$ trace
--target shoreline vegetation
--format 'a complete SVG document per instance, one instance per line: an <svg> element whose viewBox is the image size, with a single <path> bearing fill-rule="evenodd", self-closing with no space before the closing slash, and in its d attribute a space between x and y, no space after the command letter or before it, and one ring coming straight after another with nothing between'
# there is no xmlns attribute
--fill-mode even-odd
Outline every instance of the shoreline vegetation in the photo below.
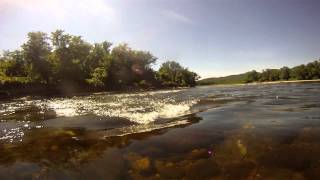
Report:
<svg viewBox="0 0 320 180"><path fill-rule="evenodd" d="M284 67L280 69L266 69L261 72L258 72L254 70L246 73L241 74L215 78L208 78L197 81L197 85L215 85L234 84L238 84L261 83L266 83L264 84L287 82L302 82L315 81L319 81L320 77L320 59L313 62L311 62L305 65L303 64L292 68Z"/></svg>
<svg viewBox="0 0 320 180"><path fill-rule="evenodd" d="M19 49L12 51L4 51L0 57L0 99L9 99L24 96L66 96L102 92L127 92L147 90L169 89L181 87L192 87L198 85L210 85L265 84L295 82L318 82L320 78L320 59L305 65L296 66L292 68L284 67L280 69L266 69L261 72L253 71L237 75L215 78L208 78L200 80L198 75L174 61L167 61L162 63L158 71L155 70L151 67L156 64L157 58L148 51L134 50L124 43L113 46L111 42L106 41L99 43L90 44L79 36L70 35L61 30L57 30L49 36L45 33L41 32L32 32L28 33L27 40Z"/></svg>
<svg viewBox="0 0 320 180"><path fill-rule="evenodd" d="M174 61L167 61L162 63L158 71L155 70L151 67L156 64L157 58L148 51L134 50L124 43L113 46L111 42L106 41L99 43L90 44L81 37L65 33L63 30L57 30L49 36L45 33L41 32L32 32L28 33L27 40L19 49L12 51L4 51L0 57L0 98L9 98L30 95L70 95L76 93L83 93L109 91L114 91L118 92L127 91L150 90L183 87L190 87L195 86L199 76L193 72Z"/></svg>
<svg viewBox="0 0 320 180"><path fill-rule="evenodd" d="M313 82L315 83L320 82L320 79L315 79L311 80L288 80L286 81L282 80L276 81L260 82L244 83L225 84L217 84L201 85L198 86L225 86L230 85L235 86L239 85L237 86L252 85L261 85L274 84L291 83L313 83Z"/></svg>

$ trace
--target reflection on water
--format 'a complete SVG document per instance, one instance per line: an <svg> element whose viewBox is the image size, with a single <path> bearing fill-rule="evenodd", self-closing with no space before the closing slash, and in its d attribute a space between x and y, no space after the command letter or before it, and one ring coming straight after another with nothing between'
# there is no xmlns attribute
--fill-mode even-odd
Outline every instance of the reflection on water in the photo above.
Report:
<svg viewBox="0 0 320 180"><path fill-rule="evenodd" d="M161 91L125 94L111 94L103 93L80 97L43 99L37 98L24 98L0 103L0 179L169 179L293 179L318 179L320 172L320 84L280 84L275 85L226 86L218 87L211 86L171 91Z"/></svg>

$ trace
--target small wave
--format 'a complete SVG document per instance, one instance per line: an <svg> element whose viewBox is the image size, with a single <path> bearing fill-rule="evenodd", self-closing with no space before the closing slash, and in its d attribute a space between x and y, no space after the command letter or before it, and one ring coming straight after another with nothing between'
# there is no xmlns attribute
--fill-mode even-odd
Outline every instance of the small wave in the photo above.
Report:
<svg viewBox="0 0 320 180"><path fill-rule="evenodd" d="M101 137L105 138L117 136L124 136L137 133L152 132L150 131L158 130L160 129L173 127L181 125L189 124L191 122L187 120L180 120L180 121L164 123L165 124L143 124L125 127L121 128L113 129L108 131L100 132L101 136Z"/></svg>
<svg viewBox="0 0 320 180"><path fill-rule="evenodd" d="M198 101L194 100L188 100L180 102L176 102L172 99L168 98L160 99L149 97L139 97L135 96L130 98L118 98L105 100L97 99L99 100L87 99L57 99L51 100L47 102L47 106L55 111L58 116L72 117L77 116L88 114L92 114L100 116L116 117L125 118L133 122L141 124L147 124L154 121L159 118L171 118L184 115L190 113L190 107Z"/></svg>
<svg viewBox="0 0 320 180"><path fill-rule="evenodd" d="M180 88L182 89L168 90L161 90L153 91L139 92L133 93L117 94L113 94L114 97L122 98L135 97L153 96L157 95L168 94L170 93L171 94L177 93L183 91L187 89Z"/></svg>
<svg viewBox="0 0 320 180"><path fill-rule="evenodd" d="M119 117L126 118L137 123L142 124L147 124L154 121L159 118L171 118L184 115L188 113L190 113L190 108L195 102L193 101L189 101L191 102L186 102L175 104L168 104L159 102L150 104L154 109L154 111L148 112L131 112L132 108L128 108L109 110L103 111L105 110L99 110L95 112L97 115L101 115L113 117Z"/></svg>

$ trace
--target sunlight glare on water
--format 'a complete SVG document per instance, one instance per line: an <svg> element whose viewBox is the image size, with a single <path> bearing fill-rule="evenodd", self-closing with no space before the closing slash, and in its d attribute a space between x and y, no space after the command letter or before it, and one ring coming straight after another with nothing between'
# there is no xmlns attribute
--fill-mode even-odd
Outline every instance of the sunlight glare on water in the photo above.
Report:
<svg viewBox="0 0 320 180"><path fill-rule="evenodd" d="M70 117L88 114L93 114L99 116L116 117L125 118L136 123L142 124L146 124L154 121L159 118L171 118L184 115L190 113L190 107L198 101L193 99L178 102L174 99L169 97L168 95L164 96L162 95L170 93L171 94L180 92L180 90L176 90L174 91L165 91L141 93L130 94L110 95L105 96L100 98L91 96L87 97L76 97L69 99L60 98L48 100L48 101L43 103L56 112L57 116L61 116ZM160 95L163 97L156 97Z"/></svg>

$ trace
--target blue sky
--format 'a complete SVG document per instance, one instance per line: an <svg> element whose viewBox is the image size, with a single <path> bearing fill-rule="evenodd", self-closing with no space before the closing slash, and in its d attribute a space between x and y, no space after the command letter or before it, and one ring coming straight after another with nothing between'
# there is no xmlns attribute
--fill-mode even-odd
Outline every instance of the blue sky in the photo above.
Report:
<svg viewBox="0 0 320 180"><path fill-rule="evenodd" d="M71 34L84 36L82 37L91 43L106 40L116 43L127 42L132 48L151 51L158 59L158 63L155 67L166 60L175 60L195 71L203 77L221 76L245 72L253 69L260 70L267 68L278 68L285 65L292 66L308 62L320 58L320 0L314 0L45 0L0 0L0 50L12 50L18 48L26 39L27 32L34 31L41 31L49 33L57 29L62 29Z"/></svg>

